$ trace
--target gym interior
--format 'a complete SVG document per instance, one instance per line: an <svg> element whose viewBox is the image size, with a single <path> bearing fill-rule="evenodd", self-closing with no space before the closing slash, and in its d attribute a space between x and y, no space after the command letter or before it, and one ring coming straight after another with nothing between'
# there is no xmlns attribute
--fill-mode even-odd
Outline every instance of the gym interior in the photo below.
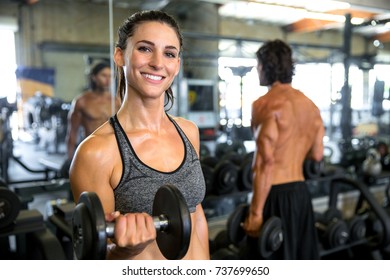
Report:
<svg viewBox="0 0 390 280"><path fill-rule="evenodd" d="M301 1L149 0L5 0L0 2L0 72L1 78L0 105L1 177L0 200L0 259L23 260L73 260L102 257L75 253L75 235L72 225L75 206L68 177L65 171L67 119L72 100L86 87L88 72L97 61L111 61L117 28L126 17L139 10L158 9L173 15L182 29L184 41L181 70L172 86L175 102L169 113L192 120L199 127L201 165L207 188L202 204L209 228L210 257L214 260L241 260L245 236L241 228L243 207L250 202L252 194L252 166L255 144L250 126L252 102L267 92L267 88L260 86L257 74L255 52L267 40L282 39L292 46L296 69L292 85L301 90L319 107L326 131L324 139L324 157L321 163L306 162L302 167L311 192L316 221L321 259L372 260L390 260L390 4L389 0ZM277 222L270 225L258 248L265 260L282 242Z"/></svg>

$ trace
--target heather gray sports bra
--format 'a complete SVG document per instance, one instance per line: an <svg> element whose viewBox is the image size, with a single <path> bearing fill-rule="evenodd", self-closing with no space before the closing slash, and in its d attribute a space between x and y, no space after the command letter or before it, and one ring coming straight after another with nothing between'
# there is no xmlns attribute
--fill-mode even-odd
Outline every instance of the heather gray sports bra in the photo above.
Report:
<svg viewBox="0 0 390 280"><path fill-rule="evenodd" d="M125 132L119 122L116 115L110 118L110 123L114 130L122 160L123 168L122 176L118 185L114 191L115 201L115 210L125 213L138 213L145 212L151 215L154 196L160 186L167 184L175 185L182 193L187 203L190 213L194 212L197 205L202 202L205 195L205 183L199 159L194 148L183 131L171 117L167 115L170 120L175 126L182 140L185 147L185 153L184 158L181 164L175 171L169 172L162 172L154 169L148 166L141 161L136 154Z"/></svg>

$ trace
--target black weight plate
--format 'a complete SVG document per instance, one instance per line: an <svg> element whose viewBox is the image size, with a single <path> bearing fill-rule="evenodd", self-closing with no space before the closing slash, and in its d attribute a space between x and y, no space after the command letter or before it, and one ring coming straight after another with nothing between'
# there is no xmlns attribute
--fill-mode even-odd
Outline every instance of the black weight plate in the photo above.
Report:
<svg viewBox="0 0 390 280"><path fill-rule="evenodd" d="M305 179L314 179L318 178L322 175L323 167L323 162L321 161L315 161L310 159L306 159L303 164L303 170Z"/></svg>
<svg viewBox="0 0 390 280"><path fill-rule="evenodd" d="M164 257L171 260L181 259L186 255L190 243L191 231L191 217L185 199L180 191L175 186L169 185L165 185L159 188L154 198L152 214L155 216L165 215L168 220L168 228L164 231L157 231L157 236L156 240L159 248Z"/></svg>
<svg viewBox="0 0 390 280"><path fill-rule="evenodd" d="M78 259L105 259L106 257L107 238L106 231L106 225L104 211L99 198L96 193L90 192L83 192L80 196L79 201L75 209L73 216L73 230L74 238L77 229L83 231L78 234L82 239L79 245L73 241L76 255ZM90 228L90 231L86 228Z"/></svg>
<svg viewBox="0 0 390 280"><path fill-rule="evenodd" d="M240 182L239 186L241 191L252 191L252 185L253 181L252 174L252 159L248 158L241 163L240 168L239 174Z"/></svg>
<svg viewBox="0 0 390 280"><path fill-rule="evenodd" d="M214 190L214 172L212 168L213 167L208 166L205 164L201 164L201 166L202 170L206 185L206 195L208 195L213 194Z"/></svg>
<svg viewBox="0 0 390 280"><path fill-rule="evenodd" d="M80 203L76 205L76 206L73 212L72 221L72 234L73 248L77 259L82 260L90 259L92 258L91 254L94 241L93 238L91 219L89 211L84 203Z"/></svg>
<svg viewBox="0 0 390 280"><path fill-rule="evenodd" d="M11 225L15 220L20 212L21 204L19 197L13 192L7 188L5 187L0 187L0 229L3 229Z"/></svg>
<svg viewBox="0 0 390 280"><path fill-rule="evenodd" d="M274 252L279 249L283 241L282 224L280 218L273 216L266 221L262 226L259 237L258 241L259 251L262 257L266 259Z"/></svg>
<svg viewBox="0 0 390 280"><path fill-rule="evenodd" d="M218 195L223 195L228 194L234 192L235 188L237 187L238 173L238 168L232 162L228 161L223 161L217 165L214 172L214 176L215 176L214 180L216 187L216 191Z"/></svg>
<svg viewBox="0 0 390 280"><path fill-rule="evenodd" d="M246 235L246 234L241 224L244 223L245 220L249 210L249 205L245 204L240 204L242 205L237 206L235 210L230 215L227 222L227 228L228 238L231 243L235 245L239 245L239 243L243 240Z"/></svg>
<svg viewBox="0 0 390 280"><path fill-rule="evenodd" d="M349 238L349 232L347 224L342 220L335 219L335 220L330 223L327 228L324 236L327 243L328 248L335 248L342 245L346 244Z"/></svg>
<svg viewBox="0 0 390 280"><path fill-rule="evenodd" d="M349 233L351 241L356 241L364 239L366 235L366 225L364 219L360 216L353 216L348 222L349 229Z"/></svg>

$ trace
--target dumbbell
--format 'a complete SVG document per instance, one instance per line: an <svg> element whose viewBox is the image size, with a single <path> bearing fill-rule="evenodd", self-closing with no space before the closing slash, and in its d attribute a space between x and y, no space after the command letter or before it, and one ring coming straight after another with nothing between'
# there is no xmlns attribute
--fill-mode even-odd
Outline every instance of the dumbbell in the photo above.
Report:
<svg viewBox="0 0 390 280"><path fill-rule="evenodd" d="M21 209L21 203L19 198L14 192L10 190L6 187L0 187L0 230L2 230L11 226L15 221Z"/></svg>
<svg viewBox="0 0 390 280"><path fill-rule="evenodd" d="M212 184L207 187L209 194L223 195L233 193L237 189L238 169L234 163L229 160L225 159L218 160L217 158L213 157L208 157L201 160L202 170L206 179L206 184Z"/></svg>
<svg viewBox="0 0 390 280"><path fill-rule="evenodd" d="M353 242L363 240L366 236L367 229L366 224L365 218L363 216L359 215L355 215L350 218L346 220L349 230L349 239Z"/></svg>
<svg viewBox="0 0 390 280"><path fill-rule="evenodd" d="M344 245L348 242L349 238L349 229L347 224L341 217L341 213L336 209L328 209L322 214L316 213L316 219L315 226L319 235L322 244L325 249L330 249L338 247Z"/></svg>
<svg viewBox="0 0 390 280"><path fill-rule="evenodd" d="M310 159L305 159L303 165L303 171L305 179L315 179L321 177L324 171L324 162L323 160L319 161L315 161Z"/></svg>
<svg viewBox="0 0 390 280"><path fill-rule="evenodd" d="M159 188L154 197L152 213L157 235L156 241L159 248L164 257L168 259L182 259L188 250L191 234L191 219L188 207L182 194L175 186L169 185L164 185ZM106 223L103 208L97 194L92 192L83 192L80 196L79 200L74 210L72 219L73 241L73 248L77 259L106 259L107 238L114 238L114 233L115 223Z"/></svg>
<svg viewBox="0 0 390 280"><path fill-rule="evenodd" d="M237 185L239 190L242 191L252 191L252 184L253 180L252 169L252 165L254 154L254 152L251 152L244 155L239 154L234 152L229 155L225 157L230 160L232 162L238 167L238 174Z"/></svg>
<svg viewBox="0 0 390 280"><path fill-rule="evenodd" d="M271 254L278 250L282 246L283 241L282 223L280 217L272 216L264 222L261 228L258 240L258 250L261 256L265 259L269 258ZM245 204L240 204L235 210L229 217L227 223L227 232L229 241L234 245L239 246L245 240L246 234L242 226L248 214L249 210L249 205Z"/></svg>

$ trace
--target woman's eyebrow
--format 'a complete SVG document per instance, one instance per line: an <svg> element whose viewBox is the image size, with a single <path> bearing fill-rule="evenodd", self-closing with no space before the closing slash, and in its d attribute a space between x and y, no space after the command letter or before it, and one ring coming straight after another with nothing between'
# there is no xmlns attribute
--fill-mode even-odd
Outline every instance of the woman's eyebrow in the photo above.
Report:
<svg viewBox="0 0 390 280"><path fill-rule="evenodd" d="M144 43L154 46L156 45L152 42L148 40L141 40L137 42L137 44L140 43ZM177 47L176 47L172 45L169 45L164 48L169 49L173 49L177 51L178 51Z"/></svg>

